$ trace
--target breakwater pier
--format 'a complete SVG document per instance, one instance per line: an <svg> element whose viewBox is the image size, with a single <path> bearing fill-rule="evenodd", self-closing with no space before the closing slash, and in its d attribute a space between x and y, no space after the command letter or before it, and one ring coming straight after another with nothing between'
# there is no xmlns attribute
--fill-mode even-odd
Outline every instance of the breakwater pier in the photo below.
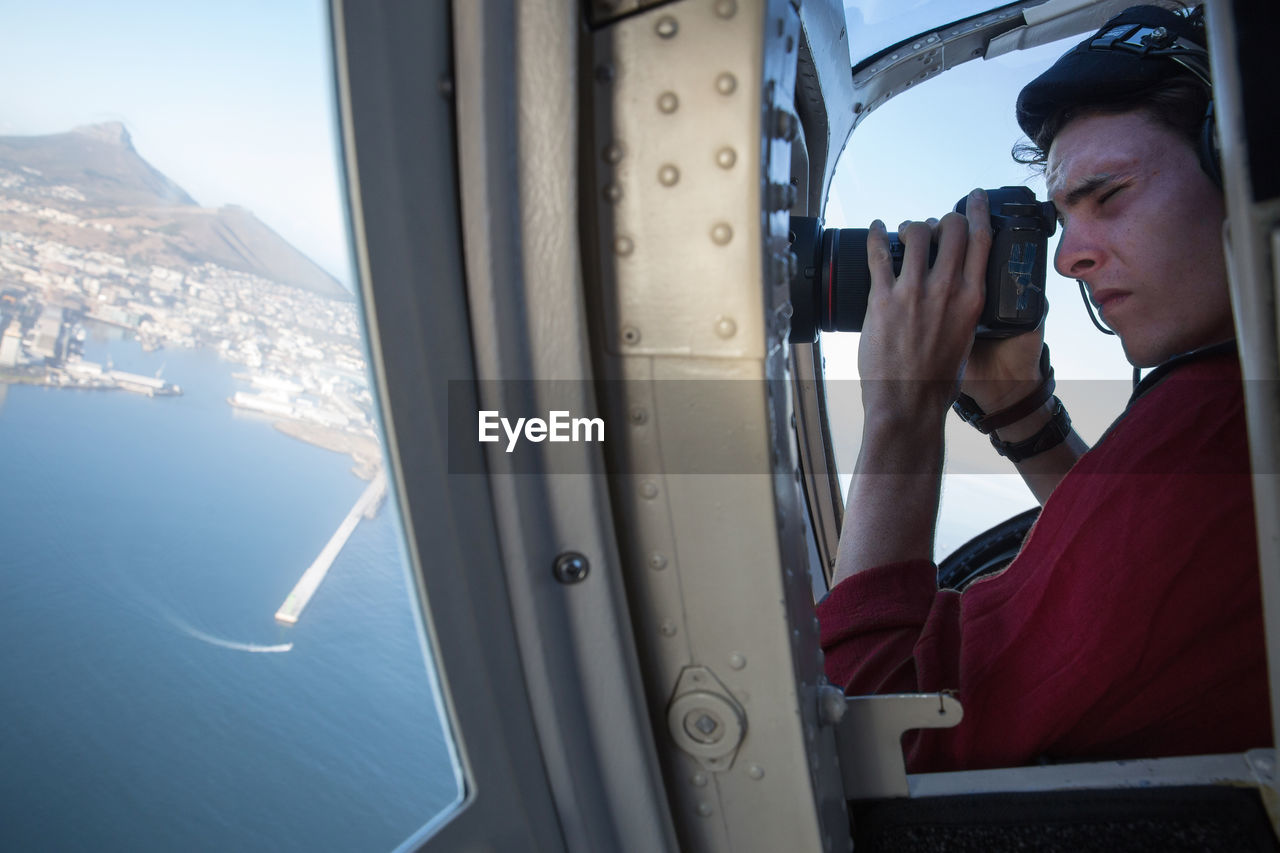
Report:
<svg viewBox="0 0 1280 853"><path fill-rule="evenodd" d="M362 517L372 518L386 493L387 479L385 471L380 471L360 496L337 530L314 561L305 571L274 616L277 621L291 625L296 624L301 613L323 581L333 562L341 551Z"/></svg>

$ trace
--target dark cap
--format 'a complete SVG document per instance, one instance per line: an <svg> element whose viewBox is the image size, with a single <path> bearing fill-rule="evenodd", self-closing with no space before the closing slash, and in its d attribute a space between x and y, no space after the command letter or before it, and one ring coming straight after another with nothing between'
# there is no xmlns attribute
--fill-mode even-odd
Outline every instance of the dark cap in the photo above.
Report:
<svg viewBox="0 0 1280 853"><path fill-rule="evenodd" d="M1097 32L1066 53L1049 69L1023 88L1017 100L1017 122L1034 143L1045 120L1065 108L1112 102L1151 87L1171 77L1192 72L1208 86L1209 74L1203 18L1198 10L1188 16L1157 6L1134 6L1113 17Z"/></svg>

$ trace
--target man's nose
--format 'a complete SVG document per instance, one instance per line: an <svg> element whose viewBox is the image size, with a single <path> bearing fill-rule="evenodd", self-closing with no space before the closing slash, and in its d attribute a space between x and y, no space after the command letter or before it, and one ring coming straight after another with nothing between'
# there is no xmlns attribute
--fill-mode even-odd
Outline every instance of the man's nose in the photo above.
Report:
<svg viewBox="0 0 1280 853"><path fill-rule="evenodd" d="M1057 272L1064 277L1077 279L1082 278L1097 267L1102 262L1102 252L1097 242L1087 230L1075 224L1063 227L1062 234L1055 253L1054 266Z"/></svg>

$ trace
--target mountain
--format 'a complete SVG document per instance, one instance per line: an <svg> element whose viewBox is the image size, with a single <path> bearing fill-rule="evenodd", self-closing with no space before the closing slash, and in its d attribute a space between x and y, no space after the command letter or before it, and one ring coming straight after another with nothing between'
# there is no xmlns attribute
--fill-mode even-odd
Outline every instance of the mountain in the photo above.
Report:
<svg viewBox="0 0 1280 853"><path fill-rule="evenodd" d="M349 299L352 295L335 279L243 207L200 208L192 197L138 154L123 123L113 122L79 127L64 134L0 137L0 198L25 203L0 207L0 229L13 230L88 250L106 251L129 259L131 263L184 269L208 262L336 299ZM49 209L63 213L62 217L50 217Z"/></svg>

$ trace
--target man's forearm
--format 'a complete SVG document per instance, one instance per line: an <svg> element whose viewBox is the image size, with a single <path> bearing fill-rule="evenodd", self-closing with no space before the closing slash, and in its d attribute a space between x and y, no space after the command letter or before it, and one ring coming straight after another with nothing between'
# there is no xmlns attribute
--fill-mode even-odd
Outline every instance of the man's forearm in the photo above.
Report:
<svg viewBox="0 0 1280 853"><path fill-rule="evenodd" d="M850 488L847 510L838 548L833 585L858 572L875 566L912 559L931 560L939 502L943 453L943 421L905 424L870 420L866 424L862 446Z"/></svg>

